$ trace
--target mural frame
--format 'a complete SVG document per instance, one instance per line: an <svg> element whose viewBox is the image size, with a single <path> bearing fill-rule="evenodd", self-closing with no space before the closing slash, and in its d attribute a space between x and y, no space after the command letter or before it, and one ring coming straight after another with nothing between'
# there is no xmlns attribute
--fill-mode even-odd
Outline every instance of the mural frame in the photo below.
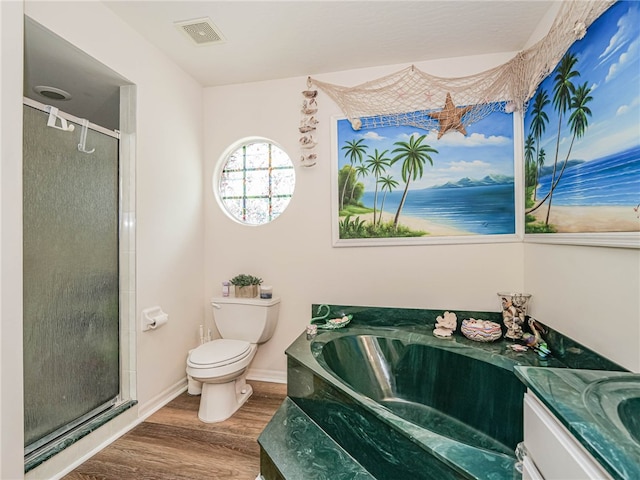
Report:
<svg viewBox="0 0 640 480"><path fill-rule="evenodd" d="M514 233L486 234L438 235L429 236L368 238L340 238L340 221L345 219L339 216L339 169L340 151L338 127L338 122L347 121L345 116L331 116L331 195L332 247L399 246L424 245L462 244L505 243L522 242L524 230L523 215L523 166L521 145L522 129L522 117L518 112L511 113L513 124L513 150L511 160L513 168L513 182L514 196L513 200L514 218ZM422 134L435 134L438 132L428 132L415 127L411 127Z"/></svg>
<svg viewBox="0 0 640 480"><path fill-rule="evenodd" d="M640 248L640 140L636 133L640 130L638 67L640 60L637 47L639 30L636 22L640 8L632 2L619 2L608 9L591 25L584 38L573 43L554 70L537 87L523 116L523 154L525 177L526 206L522 216L525 227L524 242L611 247ZM572 86L566 112L560 115L557 103L562 73Z"/></svg>

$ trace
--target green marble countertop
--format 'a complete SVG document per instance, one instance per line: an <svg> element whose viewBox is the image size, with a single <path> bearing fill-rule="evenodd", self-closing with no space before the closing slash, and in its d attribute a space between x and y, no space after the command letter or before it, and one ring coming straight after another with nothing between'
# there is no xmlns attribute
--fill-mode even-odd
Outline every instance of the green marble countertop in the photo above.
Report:
<svg viewBox="0 0 640 480"><path fill-rule="evenodd" d="M518 377L549 409L558 419L612 476L613 478L623 480L640 478L640 437L638 426L640 422L640 374L625 372L518 366L514 370Z"/></svg>
<svg viewBox="0 0 640 480"><path fill-rule="evenodd" d="M322 366L318 364L316 359L321 352L324 344L342 336L363 335L383 336L400 340L409 343L417 343L432 346L477 359L503 369L510 370L519 365L566 368L565 363L553 356L541 360L531 349L525 352L515 352L509 348L512 342L502 339L487 343L472 341L458 334L446 339L437 338L432 333L433 325L419 326L409 325L397 327L388 327L359 325L354 322L343 329L320 331L316 337L309 341L303 332L285 351L288 356L302 362L322 378L331 382L335 382L333 376Z"/></svg>

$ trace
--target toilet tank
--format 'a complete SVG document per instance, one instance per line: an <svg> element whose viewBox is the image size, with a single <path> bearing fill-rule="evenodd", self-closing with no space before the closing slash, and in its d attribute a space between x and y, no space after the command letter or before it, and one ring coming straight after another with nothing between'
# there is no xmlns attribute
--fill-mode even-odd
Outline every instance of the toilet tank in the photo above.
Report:
<svg viewBox="0 0 640 480"><path fill-rule="evenodd" d="M264 343L272 337L277 323L279 312L280 300L277 296L270 299L226 297L212 297L211 301L214 321L222 338L242 340L257 344Z"/></svg>

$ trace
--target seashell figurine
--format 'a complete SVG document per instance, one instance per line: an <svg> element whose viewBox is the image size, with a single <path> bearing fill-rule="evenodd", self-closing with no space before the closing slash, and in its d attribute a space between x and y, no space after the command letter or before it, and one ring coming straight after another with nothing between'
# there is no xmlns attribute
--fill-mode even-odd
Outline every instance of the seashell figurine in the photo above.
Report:
<svg viewBox="0 0 640 480"><path fill-rule="evenodd" d="M310 167L315 165L317 160L317 155L315 154L310 154L306 156L302 155L300 159L304 167Z"/></svg>
<svg viewBox="0 0 640 480"><path fill-rule="evenodd" d="M456 328L457 324L457 317L455 313L450 312L446 311L442 316L437 316L436 321L435 328L433 332L434 336L441 338L448 338L452 336L453 332Z"/></svg>
<svg viewBox="0 0 640 480"><path fill-rule="evenodd" d="M316 108L309 108L305 106L304 106L301 111L303 114L307 115L311 115L317 113L318 109Z"/></svg>
<svg viewBox="0 0 640 480"><path fill-rule="evenodd" d="M481 342L491 342L499 339L502 335L501 326L497 323L485 320L469 318L462 321L461 330L464 336L471 340Z"/></svg>
<svg viewBox="0 0 640 480"><path fill-rule="evenodd" d="M522 326L525 321L528 305L531 295L523 293L497 293L501 300L503 322L507 329L505 337L512 340L517 340L522 338L523 333Z"/></svg>
<svg viewBox="0 0 640 480"><path fill-rule="evenodd" d="M317 143L318 142L315 142L311 136L304 136L300 138L301 149L311 149L315 147Z"/></svg>

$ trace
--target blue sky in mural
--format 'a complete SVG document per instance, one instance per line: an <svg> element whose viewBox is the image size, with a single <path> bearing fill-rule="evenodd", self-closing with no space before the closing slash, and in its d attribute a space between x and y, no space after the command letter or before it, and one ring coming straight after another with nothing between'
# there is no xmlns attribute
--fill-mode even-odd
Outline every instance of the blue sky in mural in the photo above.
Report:
<svg viewBox="0 0 640 480"><path fill-rule="evenodd" d="M571 157L588 161L604 157L640 144L640 38L638 25L640 25L640 2L619 2L613 6L591 25L585 38L573 44L569 51L578 55L576 69L582 74L573 82L578 85L588 82L593 100L589 105L592 112L587 133L581 140L576 140ZM549 123L543 138L547 159L555 149L555 137L558 117L555 111L548 107ZM553 95L553 73L543 81L539 88L545 88L551 99ZM561 147L570 141L569 131L565 131ZM527 115L525 122L525 135L529 127L530 119Z"/></svg>
<svg viewBox="0 0 640 480"><path fill-rule="evenodd" d="M392 158L396 155L391 153L397 147L394 142L407 141L411 135L428 135L424 142L439 152L431 154L433 165L425 165L423 177L410 184L410 190L417 190L450 182L455 182L463 178L480 179L487 175L503 175L514 177L513 115L495 112L484 119L467 127L467 137L458 132L448 132L438 141L436 132L430 132L414 127L383 127L374 129L354 131L347 119L339 120L337 125L338 143L338 168L348 165L349 161L342 149L346 142L365 138L364 142L368 147L366 155L373 155L376 149L380 152L388 150L387 157ZM401 162L397 162L394 166L387 169L384 175L390 175L402 184L401 173ZM374 191L374 176L357 179L365 185L365 191Z"/></svg>
<svg viewBox="0 0 640 480"><path fill-rule="evenodd" d="M590 26L584 39L574 43L569 51L577 56L578 60L574 68L581 74L573 79L573 84L577 87L587 83L592 99L587 105L593 114L588 117L588 126L582 138L576 138L569 160L581 160L586 163L574 168L567 168L554 199L554 203L565 205L636 205L640 199L640 2L617 2ZM545 166L553 166L555 156L558 122L558 114L553 107L554 70L538 87L545 90L551 102L545 109L549 119L539 145L546 152ZM567 153L572 136L567 124L569 112L564 115L559 147L558 164L562 164ZM530 132L532 100L525 118L524 131L526 137ZM550 179L541 177L539 193L548 191Z"/></svg>

